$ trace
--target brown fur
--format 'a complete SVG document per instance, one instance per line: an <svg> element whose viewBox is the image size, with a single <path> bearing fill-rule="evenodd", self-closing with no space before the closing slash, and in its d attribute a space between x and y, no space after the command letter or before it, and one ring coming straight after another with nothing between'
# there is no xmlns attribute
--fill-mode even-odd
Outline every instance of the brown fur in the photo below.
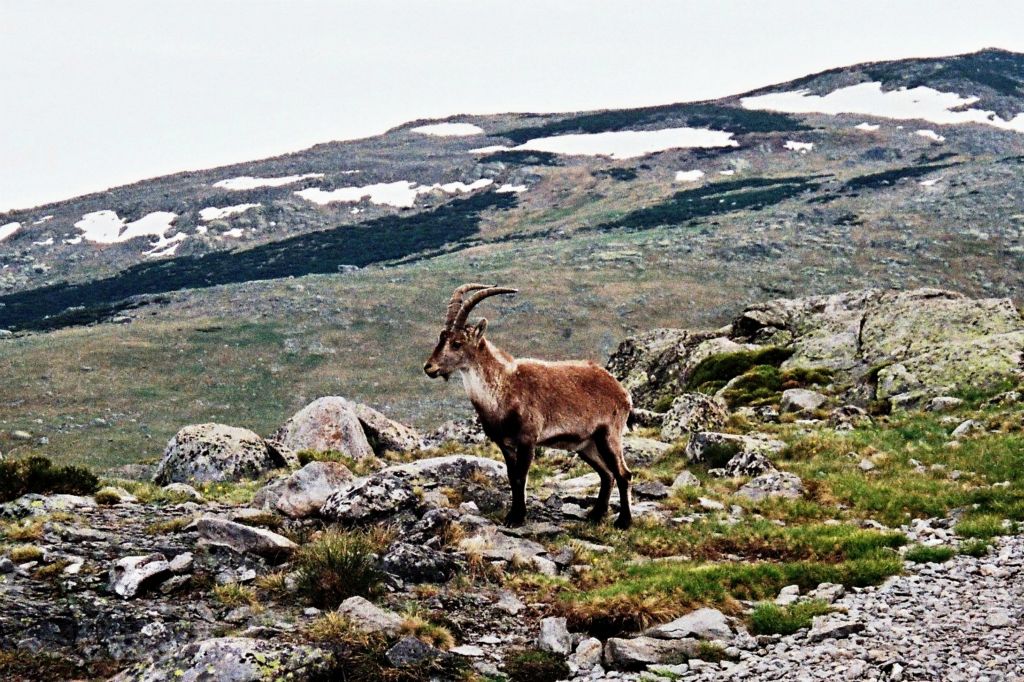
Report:
<svg viewBox="0 0 1024 682"><path fill-rule="evenodd" d="M623 459L622 438L631 410L630 396L613 376L593 362L570 361L552 362L530 359L516 359L484 338L486 319L474 326L446 327L424 369L428 376L447 378L457 370L462 373L465 386L487 436L498 445L504 455L512 492L512 506L506 518L506 525L519 525L525 520L525 489L528 472L537 446L555 447L575 451L600 474L601 482L599 497L587 518L597 522L607 513L612 482L616 483L620 496L620 512L615 525L626 529L631 523L629 486L631 474Z"/></svg>

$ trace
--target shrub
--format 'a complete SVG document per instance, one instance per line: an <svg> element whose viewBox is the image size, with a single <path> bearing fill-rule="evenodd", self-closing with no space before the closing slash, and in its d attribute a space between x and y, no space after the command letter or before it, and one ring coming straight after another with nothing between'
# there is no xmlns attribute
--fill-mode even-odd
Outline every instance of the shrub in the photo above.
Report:
<svg viewBox="0 0 1024 682"><path fill-rule="evenodd" d="M99 480L94 474L84 468L76 466L54 466L50 459L42 456L32 456L27 458L12 461L0 462L0 502L7 502L29 493L59 493L85 495L93 493L99 486Z"/></svg>
<svg viewBox="0 0 1024 682"><path fill-rule="evenodd" d="M505 670L510 682L555 682L570 677L570 671L567 664L561 656L550 652L533 649L521 649L509 653L505 659Z"/></svg>
<svg viewBox="0 0 1024 682"><path fill-rule="evenodd" d="M916 545L909 548L903 557L907 560L916 563L943 563L953 557L957 553L954 548L946 546L934 546Z"/></svg>
<svg viewBox="0 0 1024 682"><path fill-rule="evenodd" d="M300 549L295 561L299 588L315 606L334 608L347 598L353 596L373 596L381 589L385 576L379 566L376 554L382 548L370 533L329 530Z"/></svg>
<svg viewBox="0 0 1024 682"><path fill-rule="evenodd" d="M19 564L34 561L38 561L42 559L44 554L42 550L38 547L33 545L20 545L10 549L10 558L14 563Z"/></svg>
<svg viewBox="0 0 1024 682"><path fill-rule="evenodd" d="M94 498L97 504L104 506L113 506L119 504L121 501L121 496L116 491L108 489L104 489L96 492Z"/></svg>
<svg viewBox="0 0 1024 682"><path fill-rule="evenodd" d="M248 606L254 609L259 608L259 603L254 589L247 586L232 582L214 587L213 592L214 599L223 605L231 607Z"/></svg>
<svg viewBox="0 0 1024 682"><path fill-rule="evenodd" d="M755 634L773 634L788 635L810 626L814 617L831 612L833 608L822 600L810 600L796 602L785 606L781 606L768 602L759 604L750 615L751 632Z"/></svg>

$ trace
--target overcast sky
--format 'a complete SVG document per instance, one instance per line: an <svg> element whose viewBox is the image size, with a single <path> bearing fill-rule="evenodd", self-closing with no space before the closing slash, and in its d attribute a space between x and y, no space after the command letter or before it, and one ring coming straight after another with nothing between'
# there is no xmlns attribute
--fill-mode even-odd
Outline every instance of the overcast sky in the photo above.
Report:
<svg viewBox="0 0 1024 682"><path fill-rule="evenodd" d="M712 98L859 61L960 53L992 45L1024 52L1024 3L1012 1L874 1L724 0L660 2L430 0L345 2L341 0L0 0L0 210L28 207L158 175L266 157L326 141L372 135L407 120L468 112L556 111L633 106Z"/></svg>

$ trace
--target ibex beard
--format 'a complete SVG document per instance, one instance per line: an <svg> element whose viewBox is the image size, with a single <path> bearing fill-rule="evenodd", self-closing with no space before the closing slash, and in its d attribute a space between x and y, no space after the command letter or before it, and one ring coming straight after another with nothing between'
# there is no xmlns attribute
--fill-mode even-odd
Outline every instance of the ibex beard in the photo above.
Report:
<svg viewBox="0 0 1024 682"><path fill-rule="evenodd" d="M513 500L505 521L506 526L522 525L526 516L525 494L528 472L538 446L559 448L577 452L600 476L600 492L587 518L597 523L607 514L613 480L619 492L620 504L616 527L625 529L631 525L630 482L632 475L623 458L622 440L632 408L630 395L610 373L591 361L547 361L513 357L485 339L486 318L473 325L466 324L469 314L478 303L491 296L517 293L515 289L472 283L459 286L452 295L438 343L423 369L429 377L447 379L458 370L487 437L499 447L505 460Z"/></svg>

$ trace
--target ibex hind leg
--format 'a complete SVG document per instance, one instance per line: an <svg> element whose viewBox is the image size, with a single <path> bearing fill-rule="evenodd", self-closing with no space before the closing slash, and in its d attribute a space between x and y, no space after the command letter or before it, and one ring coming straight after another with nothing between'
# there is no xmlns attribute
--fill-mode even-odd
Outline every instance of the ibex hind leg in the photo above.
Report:
<svg viewBox="0 0 1024 682"><path fill-rule="evenodd" d="M616 528L625 529L631 527L632 517L630 503L630 482L633 474L625 464L621 439L621 435L609 433L605 428L595 434L595 443L604 463L612 473L620 495L620 507L619 514L615 522Z"/></svg>
<svg viewBox="0 0 1024 682"><path fill-rule="evenodd" d="M596 445L592 442L578 452L579 456L592 467L598 474L601 480L599 493L596 501L587 516L588 521L599 522L606 515L609 505L613 475L606 465Z"/></svg>

